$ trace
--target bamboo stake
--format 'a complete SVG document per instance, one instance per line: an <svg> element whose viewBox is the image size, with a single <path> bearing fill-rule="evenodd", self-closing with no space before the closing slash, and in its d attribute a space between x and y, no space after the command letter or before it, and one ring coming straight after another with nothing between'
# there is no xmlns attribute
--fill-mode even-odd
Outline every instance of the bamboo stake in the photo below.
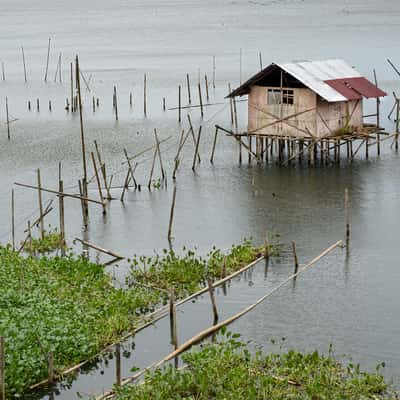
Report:
<svg viewBox="0 0 400 400"><path fill-rule="evenodd" d="M48 355L48 380L49 384L52 384L54 381L55 374L54 373L54 356L53 352L49 352Z"/></svg>
<svg viewBox="0 0 400 400"><path fill-rule="evenodd" d="M116 358L116 385L119 386L121 385L121 379L122 381L121 374L121 347L120 343L117 343L116 346L115 354Z"/></svg>
<svg viewBox="0 0 400 400"><path fill-rule="evenodd" d="M216 87L216 58L217 57L213 56L213 89L217 88Z"/></svg>
<svg viewBox="0 0 400 400"><path fill-rule="evenodd" d="M217 324L219 318L216 303L213 284L211 279L208 275L207 280L208 288L212 305L214 320L214 325Z"/></svg>
<svg viewBox="0 0 400 400"><path fill-rule="evenodd" d="M160 147L158 138L156 129L154 129L155 140L156 142L156 147L158 155L158 156L160 163L160 167L162 175L162 180L165 181L166 179L165 171L164 170L161 155Z"/></svg>
<svg viewBox="0 0 400 400"><path fill-rule="evenodd" d="M169 292L169 311L170 321L171 339L171 343L174 347L174 350L178 348L177 328L176 313L176 307L174 303L175 301L175 293L174 289L170 289Z"/></svg>
<svg viewBox="0 0 400 400"><path fill-rule="evenodd" d="M396 152L398 149L398 142L399 130L399 126L400 120L399 122L400 116L400 99L398 98L396 98L396 128L395 133L396 131L395 140L395 146Z"/></svg>
<svg viewBox="0 0 400 400"><path fill-rule="evenodd" d="M260 69L261 71L263 70L262 55L260 51L259 54L259 59Z"/></svg>
<svg viewBox="0 0 400 400"><path fill-rule="evenodd" d="M5 69L4 62L0 63L2 64L2 80L5 81Z"/></svg>
<svg viewBox="0 0 400 400"><path fill-rule="evenodd" d="M7 95L5 99L6 111L6 117L7 131L7 135L9 141L10 139L10 127L9 112L8 103L8 99Z"/></svg>
<svg viewBox="0 0 400 400"><path fill-rule="evenodd" d="M181 87L179 84L178 89L178 122L181 123Z"/></svg>
<svg viewBox="0 0 400 400"><path fill-rule="evenodd" d="M12 227L12 247L15 252L15 202L14 189L12 189L12 197L11 201L12 215L12 219L11 223Z"/></svg>
<svg viewBox="0 0 400 400"><path fill-rule="evenodd" d="M37 173L38 191L38 197L40 216L40 224L41 238L44 239L45 234L44 225L43 210L42 195L41 184L40 169L37 169Z"/></svg>
<svg viewBox="0 0 400 400"><path fill-rule="evenodd" d="M83 244L83 245L94 249L98 251L111 256L120 260L125 258L125 257L114 252L110 250L106 249L94 244L82 239L76 237L74 240L79 242Z"/></svg>
<svg viewBox="0 0 400 400"><path fill-rule="evenodd" d="M233 102L232 97L229 98L230 106L230 111L231 121L231 125L235 124L234 123L234 117L233 106ZM231 85L232 84L228 83L228 92L231 93Z"/></svg>
<svg viewBox="0 0 400 400"><path fill-rule="evenodd" d="M190 130L192 137L194 145L196 146L196 138L192 123L191 118L189 114L187 114L188 122L189 122ZM198 161L200 164L201 160L200 156L199 151L197 157L198 157Z"/></svg>
<svg viewBox="0 0 400 400"><path fill-rule="evenodd" d="M109 191L107 183L106 172L105 163L102 162L102 160L98 145L96 140L94 141L97 157L99 162L100 170L101 170L105 188L106 188L107 194L108 199L112 198L111 197L110 191Z"/></svg>
<svg viewBox="0 0 400 400"><path fill-rule="evenodd" d="M202 98L201 87L200 83L198 83L198 87L199 99L200 105L201 115L202 119L204 115L203 109L203 105Z"/></svg>
<svg viewBox="0 0 400 400"><path fill-rule="evenodd" d="M129 172L134 184L135 190L138 186L136 180L134 176L134 168L132 168L131 161L128 156L127 150L124 147L124 154L128 164L129 168L128 174ZM128 175L129 177L129 174Z"/></svg>
<svg viewBox="0 0 400 400"><path fill-rule="evenodd" d="M39 189L43 192L45 192L52 193L58 195L62 194L64 197L68 197L86 201L102 205L104 204L99 201L95 200L86 197L68 193L60 193L59 191L48 189L42 187ZM37 190L40 188L37 186L31 185L14 182L15 185L27 188L35 189Z"/></svg>
<svg viewBox="0 0 400 400"><path fill-rule="evenodd" d="M63 257L65 254L65 223L64 202L64 196L61 194L58 196L59 200L59 220L60 226L61 248L61 253ZM60 178L59 181L59 193L63 193L63 182Z"/></svg>
<svg viewBox="0 0 400 400"><path fill-rule="evenodd" d="M198 134L195 149L194 157L193 159L192 170L195 171L196 161L198 154L200 140L202 127L201 125L198 132Z"/></svg>
<svg viewBox="0 0 400 400"><path fill-rule="evenodd" d="M59 83L62 83L62 54L60 51L59 58Z"/></svg>
<svg viewBox="0 0 400 400"><path fill-rule="evenodd" d="M292 249L294 260L294 266L295 264L294 273L296 274L298 270L299 265L298 262L297 254L296 249L296 245L294 241L292 241Z"/></svg>
<svg viewBox="0 0 400 400"><path fill-rule="evenodd" d="M173 222L175 205L176 199L176 194L177 188L176 190L176 185L174 185L173 195L171 207L170 212L169 224L168 231L168 239L170 240L172 237L172 226Z"/></svg>
<svg viewBox="0 0 400 400"><path fill-rule="evenodd" d="M132 107L133 103L132 92L130 92L129 99L129 104L132 109Z"/></svg>
<svg viewBox="0 0 400 400"><path fill-rule="evenodd" d="M26 68L25 57L24 50L23 46L21 46L22 54L23 65L24 71L24 75L25 83L27 83L27 77Z"/></svg>
<svg viewBox="0 0 400 400"><path fill-rule="evenodd" d="M83 197L87 197L88 193L87 186L88 182L87 177L87 172L86 157L85 144L84 129L83 124L82 105L82 101L80 83L80 72L78 56L76 54L76 81L78 94L79 112L80 120L81 142L82 153L83 169L83 178L82 183ZM88 216L88 204L84 199L85 211L86 216Z"/></svg>
<svg viewBox="0 0 400 400"><path fill-rule="evenodd" d="M205 81L206 97L207 103L209 100L209 93L208 80L207 75L206 73L204 77Z"/></svg>
<svg viewBox="0 0 400 400"><path fill-rule="evenodd" d="M115 116L117 122L118 120L118 112L117 95L116 87L114 84L114 98L115 112Z"/></svg>
<svg viewBox="0 0 400 400"><path fill-rule="evenodd" d="M218 127L216 127L213 143L212 151L211 155L210 162L213 163L215 151L217 139L218 131Z"/></svg>
<svg viewBox="0 0 400 400"><path fill-rule="evenodd" d="M144 77L144 116L147 117L147 76L145 72Z"/></svg>
<svg viewBox="0 0 400 400"><path fill-rule="evenodd" d="M345 240L346 246L348 249L350 238L350 223L349 204L349 195L348 188L345 188L344 202L345 210Z"/></svg>
<svg viewBox="0 0 400 400"><path fill-rule="evenodd" d="M96 162L95 157L93 152L91 152L91 155L93 166L95 173L96 180L98 188L99 196L101 201L103 205L103 214L106 214L105 202L103 196L101 188L100 180L99 176Z"/></svg>
<svg viewBox="0 0 400 400"><path fill-rule="evenodd" d="M157 157L157 147L154 152L152 163L150 175L148 183L148 189L151 190L151 184L154 170L156 157Z"/></svg>
<svg viewBox="0 0 400 400"><path fill-rule="evenodd" d="M165 113L166 109L166 100L164 96L163 98L163 110Z"/></svg>
<svg viewBox="0 0 400 400"><path fill-rule="evenodd" d="M123 188L123 190L120 197L120 201L122 202L124 201L124 197L126 189L128 188L130 175L131 173L131 169L132 168L128 167L128 171L125 178Z"/></svg>
<svg viewBox="0 0 400 400"><path fill-rule="evenodd" d="M166 356L161 360L140 371L131 377L124 380L121 384L122 387L136 380L152 368L158 368L166 362L176 357L204 339L240 318L251 311L260 304L276 292L290 281L311 268L322 258L338 247L343 245L342 241L339 241L329 247L307 264L299 270L296 274L292 274L277 286L254 303L242 310L238 313L219 323L208 328L189 339L177 349ZM111 390L96 398L96 400L103 400L109 398L114 395L114 390Z"/></svg>
<svg viewBox="0 0 400 400"><path fill-rule="evenodd" d="M187 72L186 76L187 84L188 100L188 103L191 104L191 94L190 83L189 74Z"/></svg>
<svg viewBox="0 0 400 400"><path fill-rule="evenodd" d="M47 53L46 70L44 80L46 82L47 82L48 70L49 63L50 49L51 38L49 38L48 41L48 49Z"/></svg>
<svg viewBox="0 0 400 400"><path fill-rule="evenodd" d="M0 339L0 400L6 400L5 393L5 338L1 336Z"/></svg>
<svg viewBox="0 0 400 400"><path fill-rule="evenodd" d="M378 129L380 126L380 99L378 96L376 99L376 123ZM377 155L380 155L380 135L378 131L377 136ZM378 87L378 83L377 78L376 71L377 70L373 69L374 78L375 86Z"/></svg>
<svg viewBox="0 0 400 400"><path fill-rule="evenodd" d="M70 86L71 104L71 112L74 112L74 106L73 89L74 84L73 79L73 64L71 61L70 66Z"/></svg>

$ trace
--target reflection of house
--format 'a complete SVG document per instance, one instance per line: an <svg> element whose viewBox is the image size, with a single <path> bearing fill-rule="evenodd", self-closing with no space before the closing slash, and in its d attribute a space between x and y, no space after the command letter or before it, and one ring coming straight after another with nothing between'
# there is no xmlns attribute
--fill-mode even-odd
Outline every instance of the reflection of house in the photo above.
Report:
<svg viewBox="0 0 400 400"><path fill-rule="evenodd" d="M301 62L282 64L271 64L232 92L228 97L248 95L248 133L258 135L273 135L299 137L330 137L360 131L363 127L363 98L377 98L387 95L342 60L327 60L325 61Z"/></svg>

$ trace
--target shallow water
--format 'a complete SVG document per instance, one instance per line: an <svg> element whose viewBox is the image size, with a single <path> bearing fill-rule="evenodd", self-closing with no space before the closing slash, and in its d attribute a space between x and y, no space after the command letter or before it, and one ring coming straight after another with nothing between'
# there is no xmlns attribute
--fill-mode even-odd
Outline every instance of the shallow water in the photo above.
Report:
<svg viewBox="0 0 400 400"><path fill-rule="evenodd" d="M0 121L5 122L5 95L9 100L10 114L19 120L11 124L11 141L7 140L6 125L0 125L0 241L10 241L10 193L13 182L35 183L35 168L41 168L43 187L57 188L58 162L62 161L64 186L74 193L81 174L79 118L64 111L65 98L69 96L69 63L78 52L82 69L90 82L91 92L84 90L86 143L88 151L94 151L93 140L98 140L108 171L115 173L114 184L119 186L124 180L123 148L134 154L154 143L153 129L157 128L160 138L172 137L162 145L162 156L170 177L181 127L187 128L185 112L183 127L177 125L177 111L162 112L162 98L166 96L167 108L177 105L178 84L182 85L183 104L187 102L184 74L191 73L193 103L198 103L196 88L199 72L212 80L212 56L216 55L216 90L210 89L210 102L222 102L229 82L234 86L259 69L258 51L262 52L264 63L303 59L344 58L370 78L372 68L376 68L380 85L389 93L400 88L395 74L386 62L387 56L400 65L400 58L396 56L400 6L396 0L375 1L343 0L335 2L319 1L192 1L102 1L68 2L41 0L35 2L2 0L0 17L0 58L5 64L6 82L0 81ZM286 337L286 346L304 350L326 350L331 342L339 355L345 352L371 370L379 361L386 361L386 375L400 385L400 323L398 315L400 272L397 266L398 202L400 192L399 157L386 141L378 159L372 147L368 162L361 152L354 163L318 168L238 165L237 148L229 137L219 135L215 163L210 166L209 159L215 122L229 127L229 108L225 103L206 108L203 122L197 108L190 111L194 126L203 125L200 153L203 159L195 174L191 171L194 144L188 142L178 177L173 247L196 246L204 254L214 245L224 249L250 235L260 243L268 232L280 233L282 242L296 241L300 260L303 264L344 235L343 191L347 186L350 190L352 235L350 255L330 257L322 266L298 281L295 288L289 285L232 326L246 338L269 348L269 338ZM143 188L141 192L127 192L124 205L119 202L120 188L111 192L118 199L107 205L108 213L104 218L98 206L90 206L90 224L87 232L83 232L79 203L71 199L66 201L66 229L68 238L82 237L123 255L146 254L168 247L167 234L172 188L146 191L152 153L140 157L136 175ZM29 189L16 188L17 240L22 240L27 218L37 216L37 194ZM389 95L382 102L382 121L387 131L394 131L393 123L385 118L393 103ZM238 308L226 308L227 315L247 304L252 295L243 289L235 299ZM143 118L143 73L148 75L148 119ZM59 51L63 54L63 83L53 82ZM119 100L119 122L113 121L112 88L116 84ZM52 38L48 84L44 80L48 36ZM24 45L29 83L24 83L20 46ZM126 270L122 264L108 269L122 282ZM246 123L245 103L239 103L239 119L242 130ZM100 107L94 114L91 109L91 96L100 97ZM256 297L268 290L270 282L261 280ZM282 260L284 274L289 274L291 261L289 255ZM53 211L46 222L57 226L57 211ZM367 100L364 113L374 112L375 103ZM129 94L132 90L134 98L133 109L129 108ZM35 98L40 98L40 113L36 113ZM97 198L96 187L92 186L90 196ZM32 112L27 111L28 99L32 101ZM48 111L47 102L52 99L52 112ZM244 58L240 69L240 47Z"/></svg>

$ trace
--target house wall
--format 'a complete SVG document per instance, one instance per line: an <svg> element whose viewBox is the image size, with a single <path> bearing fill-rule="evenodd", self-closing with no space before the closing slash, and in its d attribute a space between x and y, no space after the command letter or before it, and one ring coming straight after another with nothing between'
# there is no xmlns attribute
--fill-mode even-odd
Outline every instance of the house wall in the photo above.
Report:
<svg viewBox="0 0 400 400"><path fill-rule="evenodd" d="M328 103L318 96L317 105L317 128L318 136L333 136L345 128L348 120L348 127L351 128L363 127L363 113L362 100L354 100L346 102L340 102Z"/></svg>
<svg viewBox="0 0 400 400"><path fill-rule="evenodd" d="M309 137L306 128L312 133L316 132L316 112L317 96L314 92L307 88L283 88L283 90L294 90L294 96L293 104L267 104L267 97L268 89L281 89L275 87L253 86L248 96L248 131L260 134L305 137ZM282 117L290 116L309 109L315 109L313 110L291 118L287 119L287 123L281 122L273 124L275 122Z"/></svg>

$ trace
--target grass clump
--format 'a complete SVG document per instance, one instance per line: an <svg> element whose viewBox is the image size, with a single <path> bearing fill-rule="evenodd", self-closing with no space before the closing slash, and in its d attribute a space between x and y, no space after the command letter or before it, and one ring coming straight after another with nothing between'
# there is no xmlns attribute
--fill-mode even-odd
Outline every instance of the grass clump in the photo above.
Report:
<svg viewBox="0 0 400 400"><path fill-rule="evenodd" d="M22 257L8 247L0 247L0 280L1 284L0 309L0 335L6 338L6 389L8 397L20 395L31 385L47 377L47 356L49 352L54 352L55 370L59 371L91 357L106 346L121 337L124 332L132 329L139 320L139 316L159 301L155 292L139 288L134 291L112 288L110 277L104 271L102 266L94 264L83 258L73 256L48 258Z"/></svg>
<svg viewBox="0 0 400 400"><path fill-rule="evenodd" d="M194 250L184 248L182 256L171 250L163 250L163 254L150 257L143 257L134 256L131 269L131 284L141 284L151 286L165 290L174 289L178 297L183 297L191 294L197 291L206 285L208 276L213 280L219 279L236 271L253 261L264 253L264 247L254 247L250 240L246 240L241 244L232 246L230 250L225 254L220 250L214 247L205 258L198 256ZM277 253L277 247L274 245L269 245L269 252L272 256Z"/></svg>
<svg viewBox="0 0 400 400"><path fill-rule="evenodd" d="M24 248L25 251L30 254L42 254L49 253L58 249L61 249L65 244L62 239L61 233L56 230L46 231L43 238L32 238L29 243L25 243Z"/></svg>
<svg viewBox="0 0 400 400"><path fill-rule="evenodd" d="M187 368L176 370L170 365L147 374L144 383L117 389L116 400L184 400L250 400L267 400L308 399L312 400L333 399L396 399L388 391L388 387L378 367L375 373L361 372L358 366L340 364L331 355L325 356L316 352L304 354L291 350L283 354L265 354L259 351L252 355L246 345L238 339L240 335L236 334L232 335L228 332L222 342L206 345L182 356Z"/></svg>

